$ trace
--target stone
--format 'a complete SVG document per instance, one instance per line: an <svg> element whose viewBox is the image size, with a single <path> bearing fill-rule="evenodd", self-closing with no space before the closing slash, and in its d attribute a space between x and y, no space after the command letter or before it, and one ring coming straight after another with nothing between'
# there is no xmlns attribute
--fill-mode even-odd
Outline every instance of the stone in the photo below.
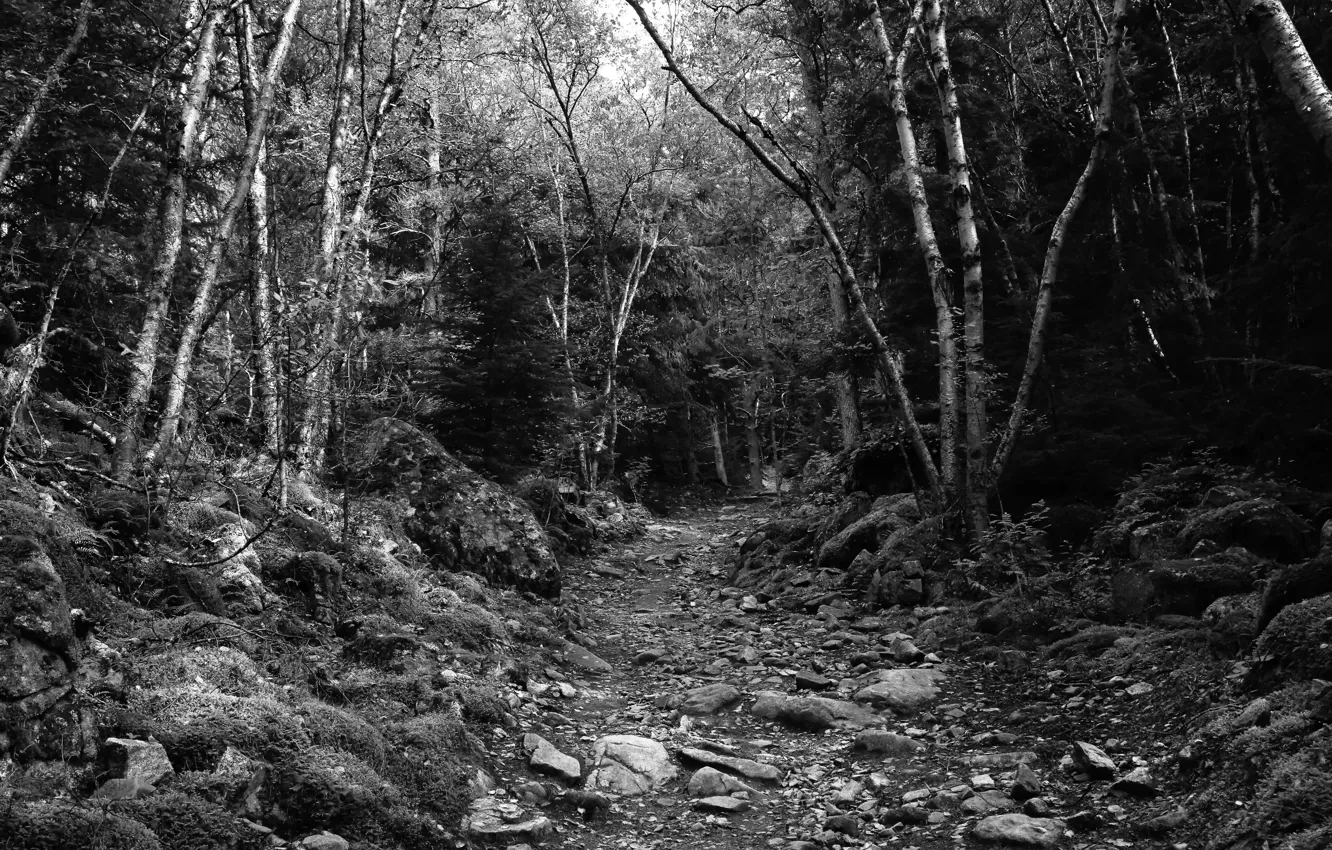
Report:
<svg viewBox="0 0 1332 850"><path fill-rule="evenodd" d="M337 560L327 553L316 551L307 551L292 558L283 569L285 576L295 583L305 597L307 613L313 621L333 626L340 610L343 579L343 567Z"/></svg>
<svg viewBox="0 0 1332 850"><path fill-rule="evenodd" d="M0 539L0 728L11 727L31 721L36 722L70 692L79 660L64 584L51 561L36 541L25 537L7 536Z"/></svg>
<svg viewBox="0 0 1332 850"><path fill-rule="evenodd" d="M1010 787L1009 794L1016 800L1022 801L1041 796L1043 789L1042 782L1033 769L1028 764L1021 764L1017 767L1014 779Z"/></svg>
<svg viewBox="0 0 1332 850"><path fill-rule="evenodd" d="M1258 498L1237 501L1199 513L1189 520L1180 533L1180 538L1186 551L1203 539L1212 540L1221 547L1240 546L1260 556L1286 562L1292 562L1307 556L1312 550L1314 532L1308 523L1283 504L1272 499Z"/></svg>
<svg viewBox="0 0 1332 850"><path fill-rule="evenodd" d="M1075 741L1072 752L1072 758L1075 768L1093 779L1109 779L1114 777L1117 772L1117 767L1112 759L1100 748L1087 742Z"/></svg>
<svg viewBox="0 0 1332 850"><path fill-rule="evenodd" d="M1164 814L1154 817L1139 825L1139 831L1151 835L1162 835L1170 832L1186 823L1188 818L1188 811L1183 808L1178 808Z"/></svg>
<svg viewBox="0 0 1332 850"><path fill-rule="evenodd" d="M1063 828L1055 820L1034 818L1021 814L1001 814L987 817L978 822L971 833L978 840L988 842L1003 842L1025 846L1045 848L1054 848L1063 836Z"/></svg>
<svg viewBox="0 0 1332 850"><path fill-rule="evenodd" d="M774 782L780 782L784 775L777 767L741 757L723 755L699 748L686 747L679 750L679 755L683 758L709 766L730 771L750 779Z"/></svg>
<svg viewBox="0 0 1332 850"><path fill-rule="evenodd" d="M1231 732L1237 732L1255 726L1267 726L1270 722L1272 711L1270 701L1265 698L1260 697L1251 701L1230 724Z"/></svg>
<svg viewBox="0 0 1332 850"><path fill-rule="evenodd" d="M107 778L138 778L149 784L158 785L164 777L173 776L175 772L163 746L158 742L121 738L107 738L99 754L99 765Z"/></svg>
<svg viewBox="0 0 1332 850"><path fill-rule="evenodd" d="M632 735L612 735L599 738L593 744L593 767L586 780L587 787L628 796L642 795L658 788L676 776L678 772L665 749L660 743L651 739Z"/></svg>
<svg viewBox="0 0 1332 850"><path fill-rule="evenodd" d="M645 650L634 656L633 663L637 666L642 666L656 662L667 655L667 650L663 648L656 648Z"/></svg>
<svg viewBox="0 0 1332 850"><path fill-rule="evenodd" d="M513 786L512 791L519 801L531 805L539 805L549 800L549 791L540 782L530 781Z"/></svg>
<svg viewBox="0 0 1332 850"><path fill-rule="evenodd" d="M862 707L847 701L813 696L799 697L769 691L759 692L756 702L750 709L755 716L783 722L797 728L816 731L832 728L843 729L859 729L874 723L878 720L873 714Z"/></svg>
<svg viewBox="0 0 1332 850"><path fill-rule="evenodd" d="M555 776L570 784L577 783L581 776L581 766L577 759L564 753L540 735L528 732L523 738L523 749L529 758L529 765L537 772Z"/></svg>
<svg viewBox="0 0 1332 850"><path fill-rule="evenodd" d="M881 729L867 729L858 733L852 744L853 750L882 754L889 757L905 757L924 749L924 744L913 738L897 734Z"/></svg>
<svg viewBox="0 0 1332 850"><path fill-rule="evenodd" d="M826 819L824 823L824 829L831 832L854 837L860 835L860 823L859 819L850 815L834 815Z"/></svg>
<svg viewBox="0 0 1332 850"><path fill-rule="evenodd" d="M977 795L984 800L991 808L1002 810L1016 808L1016 802L1010 797L999 789L979 791Z"/></svg>
<svg viewBox="0 0 1332 850"><path fill-rule="evenodd" d="M833 796L833 800L840 805L851 805L865 790L864 784L856 780L848 780Z"/></svg>
<svg viewBox="0 0 1332 850"><path fill-rule="evenodd" d="M1174 614L1195 617L1202 615L1212 603L1221 598L1251 591L1255 580L1265 574L1266 569L1257 558L1241 550L1223 552L1199 558L1139 561L1121 568L1111 579L1111 603L1115 613L1122 617L1136 619L1151 615Z"/></svg>
<svg viewBox="0 0 1332 850"><path fill-rule="evenodd" d="M474 571L495 585L511 587L549 598L559 598L562 582L561 568L554 555L550 538L528 504L476 473L446 451L436 439L410 423L385 416L366 425L348 440L347 475L366 491L390 494L410 506L403 526L407 536L420 547L435 568L451 572Z"/></svg>
<svg viewBox="0 0 1332 850"><path fill-rule="evenodd" d="M1050 805L1045 799L1037 797L1025 801L1023 805L1023 813L1031 817L1038 818L1047 818L1052 816L1052 810Z"/></svg>
<svg viewBox="0 0 1332 850"><path fill-rule="evenodd" d="M794 675L794 684L797 689L819 691L826 690L836 685L833 680L819 673L808 670L801 670Z"/></svg>
<svg viewBox="0 0 1332 850"><path fill-rule="evenodd" d="M1146 767L1137 767L1126 774L1111 784L1110 791L1117 794L1145 798L1155 797L1160 793L1155 781Z"/></svg>
<svg viewBox="0 0 1332 850"><path fill-rule="evenodd" d="M683 701L677 709L681 714L694 715L712 715L734 706L744 698L742 692L733 685L725 683L714 683L695 688L685 692Z"/></svg>
<svg viewBox="0 0 1332 850"><path fill-rule="evenodd" d="M929 669L897 669L876 671L868 676L865 684L854 695L855 701L869 704L876 708L889 708L902 713L912 713L921 709L938 698L940 684L945 680L945 676L940 670Z"/></svg>
<svg viewBox="0 0 1332 850"><path fill-rule="evenodd" d="M565 641L559 649L559 655L566 664L588 673L595 674L602 674L611 672L614 668L606 661L585 648L573 642Z"/></svg>
<svg viewBox="0 0 1332 850"><path fill-rule="evenodd" d="M897 638L890 644L889 651L894 661L900 664L913 664L922 661L926 655L911 640L903 638Z"/></svg>
<svg viewBox="0 0 1332 850"><path fill-rule="evenodd" d="M304 838L296 845L303 850L349 850L350 844L346 839L334 833L324 831Z"/></svg>
<svg viewBox="0 0 1332 850"><path fill-rule="evenodd" d="M1082 810L1070 816L1066 820L1066 824L1071 828L1079 832L1089 832L1099 828L1103 823L1102 817L1095 813L1089 810Z"/></svg>
<svg viewBox="0 0 1332 850"><path fill-rule="evenodd" d="M537 844L552 833L554 826L551 820L543 816L526 818L518 807L492 797L483 797L473 802L462 822L462 833L477 840L499 843L533 842Z"/></svg>
<svg viewBox="0 0 1332 850"><path fill-rule="evenodd" d="M704 766L693 773L687 784L687 790L690 796L696 798L705 797L726 796L736 792L757 793L753 788L736 777L708 766Z"/></svg>
<svg viewBox="0 0 1332 850"><path fill-rule="evenodd" d="M698 810L731 813L737 813L748 811L751 807L751 803L747 800L731 796L710 796L694 800L693 807Z"/></svg>
<svg viewBox="0 0 1332 850"><path fill-rule="evenodd" d="M1154 686L1149 683L1143 682L1139 682L1128 687L1124 692L1131 697L1139 697L1150 693L1155 690Z"/></svg>
<svg viewBox="0 0 1332 850"><path fill-rule="evenodd" d="M963 814L970 815L979 815L989 811L990 806L980 795L967 798L961 802L959 809Z"/></svg>
<svg viewBox="0 0 1332 850"><path fill-rule="evenodd" d="M1020 764L1030 764L1038 761L1038 755L1031 751L983 753L966 757L965 762L969 767L986 770L1011 770Z"/></svg>
<svg viewBox="0 0 1332 850"><path fill-rule="evenodd" d="M996 786L995 780L988 774L981 774L972 777L969 781L969 785L976 791L993 790Z"/></svg>

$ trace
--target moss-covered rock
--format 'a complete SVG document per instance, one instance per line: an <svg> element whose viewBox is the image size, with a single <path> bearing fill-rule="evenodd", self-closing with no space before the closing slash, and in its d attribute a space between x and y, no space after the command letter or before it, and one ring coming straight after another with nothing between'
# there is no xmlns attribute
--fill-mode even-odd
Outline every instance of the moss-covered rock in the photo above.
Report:
<svg viewBox="0 0 1332 850"><path fill-rule="evenodd" d="M1324 595L1288 606L1281 610L1260 635L1256 647L1255 679L1262 680L1278 671L1293 679L1332 678L1332 595Z"/></svg>
<svg viewBox="0 0 1332 850"><path fill-rule="evenodd" d="M176 848L190 848L194 850L233 850L246 833L242 832L235 816L216 803L169 790L138 799L116 803L114 809L119 815L137 822L148 828L168 850Z"/></svg>
<svg viewBox="0 0 1332 850"><path fill-rule="evenodd" d="M445 451L435 439L414 426L394 418L381 418L368 425L353 443L348 461L354 478L370 491L396 494L405 499L413 509L405 530L437 567L447 570L474 570L496 584L526 590L548 597L559 597L562 576L548 537L528 506L475 473Z"/></svg>
<svg viewBox="0 0 1332 850"><path fill-rule="evenodd" d="M0 807L0 846L8 850L175 850L170 846L164 845L148 827L122 815L97 808L80 806L64 800L33 802L9 802Z"/></svg>

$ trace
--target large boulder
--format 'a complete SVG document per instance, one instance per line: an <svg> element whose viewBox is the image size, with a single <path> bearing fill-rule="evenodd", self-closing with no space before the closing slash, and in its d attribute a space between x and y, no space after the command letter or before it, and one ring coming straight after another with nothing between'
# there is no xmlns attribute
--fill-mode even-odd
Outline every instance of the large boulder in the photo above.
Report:
<svg viewBox="0 0 1332 850"><path fill-rule="evenodd" d="M551 542L528 505L477 474L447 452L437 440L411 424L387 416L370 423L357 436L348 451L351 476L362 488L407 501L410 513L404 525L407 533L438 567L451 571L471 570L502 586L510 586L551 598L559 597L562 571L551 550Z"/></svg>
<svg viewBox="0 0 1332 850"><path fill-rule="evenodd" d="M72 733L82 740L90 719L70 702L79 660L79 648L73 630L64 584L42 547L29 537L0 537L0 735L8 737L10 749L34 756L48 755L47 750L58 751L70 742L62 740ZM76 741L76 753L83 748L84 741Z"/></svg>
<svg viewBox="0 0 1332 850"><path fill-rule="evenodd" d="M1184 549L1190 549L1203 540L1210 540L1222 547L1241 546L1257 554L1284 562L1301 560L1312 554L1315 540L1314 530L1307 522L1282 503L1265 497L1231 502L1198 513L1189 520L1180 533ZM1221 501L1213 495L1220 487L1208 492L1212 502Z"/></svg>
<svg viewBox="0 0 1332 850"><path fill-rule="evenodd" d="M1138 562L1124 567L1111 579L1112 605L1119 616L1132 619L1161 614L1179 614L1196 617L1202 614L1212 602L1226 596L1250 592L1256 581L1268 575L1270 565L1245 550L1238 548L1204 558Z"/></svg>
<svg viewBox="0 0 1332 850"><path fill-rule="evenodd" d="M828 539L819 549L816 565L821 569L843 570L847 568L862 550L877 551L892 538L917 524L919 513L914 496L909 493L896 496L882 497L874 502L865 516L851 523Z"/></svg>

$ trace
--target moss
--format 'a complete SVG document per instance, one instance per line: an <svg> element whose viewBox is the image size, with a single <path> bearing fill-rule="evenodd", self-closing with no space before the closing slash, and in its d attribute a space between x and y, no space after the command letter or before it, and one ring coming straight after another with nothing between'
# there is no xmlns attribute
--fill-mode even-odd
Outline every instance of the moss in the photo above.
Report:
<svg viewBox="0 0 1332 850"><path fill-rule="evenodd" d="M167 848L189 848L193 850L232 850L240 836L235 817L217 804L175 791L165 791L140 799L117 802L114 807L118 813L143 825L152 831Z"/></svg>
<svg viewBox="0 0 1332 850"><path fill-rule="evenodd" d="M1332 819L1332 729L1324 729L1308 739L1301 751L1276 761L1256 801L1255 814L1270 834L1281 834L1322 826Z"/></svg>
<svg viewBox="0 0 1332 850"><path fill-rule="evenodd" d="M1283 843L1277 846L1277 850L1325 850L1332 845L1332 822L1303 831L1286 839Z"/></svg>
<svg viewBox="0 0 1332 850"><path fill-rule="evenodd" d="M252 535L255 530L253 524L239 515L230 511L204 502L194 501L183 501L173 505L169 514L169 520L175 527L197 533L207 533L228 525L239 525L247 535Z"/></svg>
<svg viewBox="0 0 1332 850"><path fill-rule="evenodd" d="M1276 667L1288 677L1297 679L1332 678L1332 594L1288 605L1278 613L1260 636L1256 647L1257 655L1264 662L1259 666L1266 671Z"/></svg>
<svg viewBox="0 0 1332 850"><path fill-rule="evenodd" d="M229 646L249 656L255 655L258 649L257 642L246 630L230 619L201 612L193 612L182 616L162 618L144 624L132 635L134 639L150 644L161 643L215 644Z"/></svg>
<svg viewBox="0 0 1332 850"><path fill-rule="evenodd" d="M122 816L64 801L44 801L30 803L10 802L0 806L0 850L175 850L165 846L152 831L145 826Z"/></svg>
<svg viewBox="0 0 1332 850"><path fill-rule="evenodd" d="M287 754L276 762L265 790L274 806L274 825L280 825L288 831L310 831L323 829L356 831L375 820L392 795L379 775L354 757L317 748Z"/></svg>
<svg viewBox="0 0 1332 850"><path fill-rule="evenodd" d="M400 786L417 807L444 823L457 823L465 812L470 801L467 788L472 764L477 758L481 748L467 730L459 717L451 713L431 713L390 725L384 732L393 746L393 754L386 775Z"/></svg>
<svg viewBox="0 0 1332 850"><path fill-rule="evenodd" d="M129 715L139 718L134 733L154 736L162 743L177 771L191 770L212 771L229 744L251 758L262 758L268 749L274 746L297 749L311 745L310 736L301 719L294 714L292 707L272 699L239 697L183 687L136 693L130 698Z"/></svg>
<svg viewBox="0 0 1332 850"><path fill-rule="evenodd" d="M375 770L382 770L387 760L387 745L381 732L358 715L316 700L310 700L300 704L298 711L306 717L306 726L315 745L352 754L362 759Z"/></svg>
<svg viewBox="0 0 1332 850"><path fill-rule="evenodd" d="M435 643L458 646L471 650L488 650L500 645L509 643L510 639L507 626L497 615L477 605L465 602L460 602L444 609L433 612L426 618L426 637Z"/></svg>
<svg viewBox="0 0 1332 850"><path fill-rule="evenodd" d="M151 690L195 683L231 696L277 698L281 693L281 689L262 675L255 663L249 656L228 646L178 646L163 652L139 658L132 671L134 683Z"/></svg>
<svg viewBox="0 0 1332 850"><path fill-rule="evenodd" d="M502 724L506 714L505 707L492 688L473 686L466 686L459 690L459 700L463 717L468 721L492 726Z"/></svg>

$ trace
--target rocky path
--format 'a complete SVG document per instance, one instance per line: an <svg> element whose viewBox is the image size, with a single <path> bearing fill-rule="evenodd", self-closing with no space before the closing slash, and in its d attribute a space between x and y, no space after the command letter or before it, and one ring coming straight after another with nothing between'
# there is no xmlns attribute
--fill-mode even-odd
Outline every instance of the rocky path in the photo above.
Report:
<svg viewBox="0 0 1332 850"><path fill-rule="evenodd" d="M561 848L757 848L1027 846L1084 848L1189 846L1171 834L1186 816L1160 794L1157 778L1175 754L1151 739L1170 718L1151 717L1152 677L1084 681L1058 666L1040 666L1022 651L992 647L964 655L945 626L959 618L942 608L863 615L836 595L814 594L802 611L783 611L726 584L726 558L748 534L778 509L769 499L693 511L650 526L647 536L571 571L565 603L584 614L573 643L555 649L546 669L530 671L526 688L512 699L520 722L492 793L478 805L475 827L503 847L529 844ZM1137 725L1123 717L1146 711L1150 720Z"/></svg>

